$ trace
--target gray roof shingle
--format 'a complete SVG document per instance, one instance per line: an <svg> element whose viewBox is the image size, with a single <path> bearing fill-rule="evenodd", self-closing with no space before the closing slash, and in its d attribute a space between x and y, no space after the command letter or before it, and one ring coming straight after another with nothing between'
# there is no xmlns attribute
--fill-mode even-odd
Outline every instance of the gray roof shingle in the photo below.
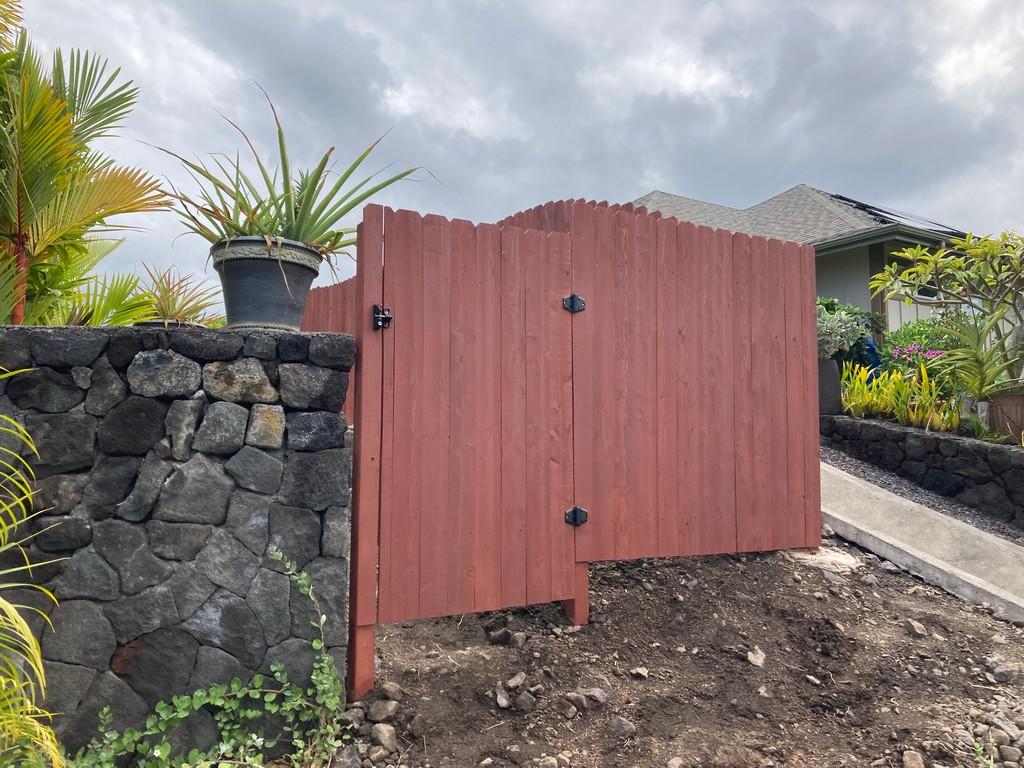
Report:
<svg viewBox="0 0 1024 768"><path fill-rule="evenodd" d="M800 184L749 208L739 209L715 204L654 190L633 202L638 205L684 221L750 234L814 244L825 242L834 238L893 224L897 219L869 212L852 201L806 185Z"/></svg>

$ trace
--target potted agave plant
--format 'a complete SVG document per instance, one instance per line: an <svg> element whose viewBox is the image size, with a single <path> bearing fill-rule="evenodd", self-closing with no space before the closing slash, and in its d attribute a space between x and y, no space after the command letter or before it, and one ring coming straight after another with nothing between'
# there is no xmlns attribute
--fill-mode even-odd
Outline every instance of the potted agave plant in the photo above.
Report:
<svg viewBox="0 0 1024 768"><path fill-rule="evenodd" d="M214 155L209 163L193 162L167 151L181 161L199 185L199 191L191 196L174 189L169 193L188 230L210 242L210 257L222 283L227 328L259 327L298 330L304 312L308 291L324 260L333 267L333 257L355 244L355 229L338 226L343 217L377 193L419 169L409 168L374 184L375 173L355 182L349 181L381 140L375 141L339 174L331 168L332 146L312 169L294 171L290 163L284 132L275 107L270 103L276 127L278 160L276 169L267 168L250 137L234 122L228 121L241 135L251 152L255 174L244 170L238 156Z"/></svg>

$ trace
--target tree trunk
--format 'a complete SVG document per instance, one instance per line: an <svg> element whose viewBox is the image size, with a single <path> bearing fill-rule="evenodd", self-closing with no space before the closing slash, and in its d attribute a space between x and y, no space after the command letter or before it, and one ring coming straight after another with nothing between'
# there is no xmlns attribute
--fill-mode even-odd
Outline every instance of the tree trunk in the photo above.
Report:
<svg viewBox="0 0 1024 768"><path fill-rule="evenodd" d="M16 267L16 282L15 287L16 301L12 311L11 323L15 325L23 324L26 308L27 276L27 262L24 235L19 235L16 247L15 257Z"/></svg>

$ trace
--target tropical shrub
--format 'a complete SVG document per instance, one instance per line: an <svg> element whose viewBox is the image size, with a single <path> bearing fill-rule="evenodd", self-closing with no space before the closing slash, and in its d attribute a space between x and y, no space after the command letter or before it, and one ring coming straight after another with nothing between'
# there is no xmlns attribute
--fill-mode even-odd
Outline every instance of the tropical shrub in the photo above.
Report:
<svg viewBox="0 0 1024 768"><path fill-rule="evenodd" d="M98 295L113 286L124 287L119 279L103 281L92 275L99 261L117 244L110 234L127 229L110 218L124 214L159 210L169 205L156 178L139 169L119 166L97 149L96 141L110 136L133 108L139 91L116 70L109 72L105 61L89 53L76 51L66 57L57 49L48 72L30 44L26 33L15 25L0 30L0 116L4 127L0 135L0 323L62 324L81 311L66 305L86 303L93 311L97 304L117 304ZM20 4L15 0L0 0L0 25L20 18ZM122 307L119 318L130 314Z"/></svg>
<svg viewBox="0 0 1024 768"><path fill-rule="evenodd" d="M876 334L882 334L886 329L885 319L881 314L863 309L855 305L842 302L833 297L817 297L816 304L823 307L830 312L835 312L841 310L857 318L869 333Z"/></svg>
<svg viewBox="0 0 1024 768"><path fill-rule="evenodd" d="M916 371L922 363L934 370L933 363L945 351L956 346L957 340L948 327L949 321L945 318L928 318L906 324L898 329L885 334L882 352L883 367L901 370L905 373Z"/></svg>
<svg viewBox="0 0 1024 768"><path fill-rule="evenodd" d="M817 307L817 321L818 355L819 359L829 359L835 357L838 353L847 351L867 334L860 319L842 309L831 311L819 303Z"/></svg>
<svg viewBox="0 0 1024 768"><path fill-rule="evenodd" d="M841 365L847 362L875 367L880 363L873 336L881 335L885 327L885 320L880 314L868 311L854 305L848 304L831 297L817 297L817 305L831 314L841 312L857 320L863 330L859 337L854 340L844 349L838 350L832 357Z"/></svg>
<svg viewBox="0 0 1024 768"><path fill-rule="evenodd" d="M23 548L28 537L22 535L26 522L38 514L32 512L32 485L34 474L30 464L12 444L34 455L35 447L24 427L6 415L0 414L0 459L0 562L12 562L20 564L0 567L0 765L46 764L54 768L60 768L64 764L55 735L50 726L50 714L38 705L45 692L45 679L39 643L23 615L37 609L17 604L6 597L13 589L36 589L52 600L52 595L44 589L25 583L30 566ZM0 369L0 379L15 375Z"/></svg>
<svg viewBox="0 0 1024 768"><path fill-rule="evenodd" d="M891 419L903 424L938 431L955 431L960 425L960 403L954 398L944 398L935 380L929 376L926 366L922 365L916 373L908 376L899 371L873 371L865 366L845 364L842 373L842 402L844 411L853 417Z"/></svg>

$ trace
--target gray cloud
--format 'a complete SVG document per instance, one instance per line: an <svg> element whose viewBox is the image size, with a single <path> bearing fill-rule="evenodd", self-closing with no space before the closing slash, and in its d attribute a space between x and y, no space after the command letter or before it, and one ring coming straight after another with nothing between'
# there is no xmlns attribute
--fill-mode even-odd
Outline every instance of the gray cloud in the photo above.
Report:
<svg viewBox="0 0 1024 768"><path fill-rule="evenodd" d="M389 205L487 221L538 202L569 197L628 200L655 188L733 205L748 206L799 181L980 231L1023 225L1022 85L1024 10L1017 0L928 0L912 3L871 0L728 0L708 2L396 2L189 0L111 0L100 14L85 0L28 1L28 23L41 47L85 47L102 52L144 89L140 107L110 152L184 184L185 178L175 164L133 138L194 154L233 149L239 142L216 112L239 119L268 150L272 150L269 116L253 81L267 87L282 112L297 160L311 163L330 144L344 161L387 130L376 162L426 165L439 179L399 185L379 198ZM203 271L206 247L194 237L172 241L181 226L166 216L147 219L148 232L131 233L111 265L130 269L140 260Z"/></svg>

